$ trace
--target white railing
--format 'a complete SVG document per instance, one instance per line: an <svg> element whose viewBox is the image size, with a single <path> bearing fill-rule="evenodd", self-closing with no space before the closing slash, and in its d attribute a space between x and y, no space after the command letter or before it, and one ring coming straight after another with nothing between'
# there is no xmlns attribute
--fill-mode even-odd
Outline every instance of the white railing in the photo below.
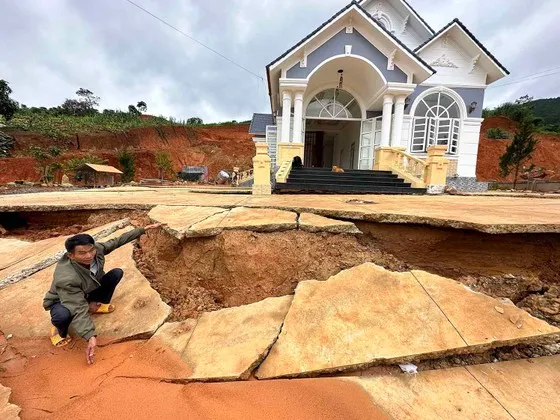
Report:
<svg viewBox="0 0 560 420"><path fill-rule="evenodd" d="M397 172L407 180L417 184L424 184L425 174L427 165L425 161L417 158L401 150L397 150L393 149L393 165L392 169Z"/></svg>
<svg viewBox="0 0 560 420"><path fill-rule="evenodd" d="M238 173L236 178L232 181L234 186L238 186L241 184L246 183L254 179L254 172L253 168L248 170L244 171Z"/></svg>
<svg viewBox="0 0 560 420"><path fill-rule="evenodd" d="M291 171L292 167L292 160L287 160L282 163L279 169L276 174L276 182L279 183L285 183Z"/></svg>

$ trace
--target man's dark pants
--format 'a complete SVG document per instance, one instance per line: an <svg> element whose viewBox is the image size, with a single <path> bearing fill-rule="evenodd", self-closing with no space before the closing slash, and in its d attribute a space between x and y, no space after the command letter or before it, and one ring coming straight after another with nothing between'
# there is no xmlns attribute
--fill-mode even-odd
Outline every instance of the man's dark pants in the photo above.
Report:
<svg viewBox="0 0 560 420"><path fill-rule="evenodd" d="M104 304L108 304L110 303L115 290L122 278L124 273L122 269L117 268L108 272L101 278L100 282L101 286L86 296L86 300L89 302L96 302ZM59 334L63 339L67 336L69 326L72 320L71 312L59 302L50 307L51 320L52 324L57 328Z"/></svg>

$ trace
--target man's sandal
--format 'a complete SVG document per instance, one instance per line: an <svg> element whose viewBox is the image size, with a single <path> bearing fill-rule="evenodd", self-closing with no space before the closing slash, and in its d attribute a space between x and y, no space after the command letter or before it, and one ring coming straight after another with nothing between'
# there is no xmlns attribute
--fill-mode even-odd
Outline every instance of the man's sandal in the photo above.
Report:
<svg viewBox="0 0 560 420"><path fill-rule="evenodd" d="M61 337L56 327L52 326L51 328L50 337L51 342L53 346L59 348L63 347L67 345L71 342L72 338L68 335L64 338Z"/></svg>
<svg viewBox="0 0 560 420"><path fill-rule="evenodd" d="M99 304L98 308L97 309L94 313L95 314L106 314L114 312L115 308L115 306L111 304Z"/></svg>

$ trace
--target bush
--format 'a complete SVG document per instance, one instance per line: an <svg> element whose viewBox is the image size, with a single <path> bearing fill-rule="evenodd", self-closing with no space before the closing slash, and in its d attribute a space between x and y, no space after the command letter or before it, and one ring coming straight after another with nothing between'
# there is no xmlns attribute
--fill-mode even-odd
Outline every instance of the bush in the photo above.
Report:
<svg viewBox="0 0 560 420"><path fill-rule="evenodd" d="M128 149L123 149L117 153L117 157L123 173L121 180L123 183L127 183L133 181L135 176L135 160L133 155Z"/></svg>
<svg viewBox="0 0 560 420"><path fill-rule="evenodd" d="M509 133L508 133L500 128L491 128L487 130L487 138L490 139L509 139L510 137Z"/></svg>
<svg viewBox="0 0 560 420"><path fill-rule="evenodd" d="M0 158L8 157L10 154L15 144L14 138L0 131Z"/></svg>

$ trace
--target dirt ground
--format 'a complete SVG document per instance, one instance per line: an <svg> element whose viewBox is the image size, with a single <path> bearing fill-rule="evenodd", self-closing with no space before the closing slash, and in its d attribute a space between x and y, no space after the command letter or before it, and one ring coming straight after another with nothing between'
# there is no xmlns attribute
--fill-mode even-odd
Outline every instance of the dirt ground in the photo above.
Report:
<svg viewBox="0 0 560 420"><path fill-rule="evenodd" d="M491 117L485 119L482 126L479 146L477 168L477 178L481 181L513 181L514 175L512 174L505 178L501 176L499 165L500 158L504 153L507 146L512 140L502 140L488 139L486 135L489 128L500 128L510 133L514 133L516 129L516 124L504 117ZM560 147L560 135L556 134L537 134L536 137L539 141L532 158L525 166L529 166L532 163L537 166L554 172L554 174L546 179L556 181L560 180L560 155L558 151Z"/></svg>
<svg viewBox="0 0 560 420"><path fill-rule="evenodd" d="M182 242L163 232L140 239L140 248L135 251L135 259L140 270L151 282L166 303L173 307L172 320L180 320L196 316L201 312L257 302L266 298L292 294L300 280L325 280L341 271L368 261L374 261L393 270L406 269L396 259L375 249L371 250L360 244L353 235L313 234L301 231L292 231L269 233L257 233L245 231L227 231L215 238L188 239Z"/></svg>
<svg viewBox="0 0 560 420"><path fill-rule="evenodd" d="M303 380L265 381L180 385L158 380L128 377L127 372L138 373L143 361L138 352L146 343L141 341L114 344L98 349L96 362L88 367L85 362L85 344L80 342L62 349L54 349L47 340L6 340L0 332L0 381L12 389L11 402L20 406L22 419L51 419L132 418L139 419L244 420L318 419L325 420L382 419L389 418L374 406L370 396L357 385L344 381L330 378ZM157 353L158 365L173 368L174 362L167 353ZM164 367L161 371L162 378L167 374Z"/></svg>
<svg viewBox="0 0 560 420"><path fill-rule="evenodd" d="M0 238L14 238L33 242L53 237L77 234L91 229L106 224L126 218L130 218L132 224L142 226L150 222L144 211L117 210L91 211L84 210L82 211L40 212L30 212L0 213L0 225L7 231L3 235L0 231Z"/></svg>
<svg viewBox="0 0 560 420"><path fill-rule="evenodd" d="M163 232L143 239L135 252L138 267L173 309L173 321L197 316L201 312L253 303L268 297L292 294L300 280L325 280L343 270L369 261L394 271L417 269L455 279L478 291L497 298L506 298L533 315L560 327L560 236L553 234L524 234L490 235L478 232L453 229L443 229L413 225L394 225L370 223L357 223L364 235L358 238L349 235L314 234L301 231L293 231L270 233L255 233L244 231L228 231L214 238L178 240Z"/></svg>
<svg viewBox="0 0 560 420"><path fill-rule="evenodd" d="M155 155L158 151L168 152L172 160L174 171L178 172L184 165L209 167L209 177L215 177L218 172L223 169L231 171L235 165L244 170L251 168L255 150L248 124L237 124L212 127L186 127L180 126L146 127L134 129L121 133L102 132L89 134L81 134L71 138L55 140L32 132L4 129L8 134L14 137L16 144L12 157L0 159L0 184L18 180L38 181L40 177L35 160L25 154L31 145L46 147L55 144L67 151L59 158L59 163L63 163L73 158L78 158L90 154L107 160L108 164L119 168L115 150L129 147L135 158L136 180L144 178L159 178L159 172L156 166ZM55 181L60 181L63 172L58 171Z"/></svg>
<svg viewBox="0 0 560 420"><path fill-rule="evenodd" d="M394 225L363 223L358 223L359 228L365 233L362 243L369 248L375 248L386 254L394 256L410 269L419 269L457 280L475 290L496 298L508 298L519 307L534 315L556 326L560 326L560 234L512 234L490 235L474 231L432 228L412 225Z"/></svg>

